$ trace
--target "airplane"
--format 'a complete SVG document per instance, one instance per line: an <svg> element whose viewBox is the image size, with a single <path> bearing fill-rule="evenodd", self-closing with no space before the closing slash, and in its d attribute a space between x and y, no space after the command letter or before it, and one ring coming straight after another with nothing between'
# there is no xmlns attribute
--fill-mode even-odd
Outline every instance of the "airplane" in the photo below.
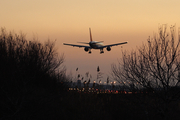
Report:
<svg viewBox="0 0 180 120"><path fill-rule="evenodd" d="M89 43L83 42L77 42L80 43L85 44L89 44L89 46L79 45L71 44L63 43L63 45L66 45L76 47L80 47L78 48L84 47L84 51L89 52L87 53L91 54L91 49L100 49L100 54L104 53L103 49L105 48L108 50L106 51L111 51L111 47L114 46L122 45L123 44L127 44L127 42L118 43L114 44L107 45L103 45L103 42L102 44L103 41L98 41L100 42L94 41L92 39L91 28L89 28L90 36L90 42Z"/></svg>

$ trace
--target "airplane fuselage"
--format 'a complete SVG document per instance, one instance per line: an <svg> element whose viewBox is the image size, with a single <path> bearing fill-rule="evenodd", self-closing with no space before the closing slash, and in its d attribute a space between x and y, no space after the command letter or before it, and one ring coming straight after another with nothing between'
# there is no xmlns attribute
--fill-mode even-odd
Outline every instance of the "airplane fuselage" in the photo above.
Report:
<svg viewBox="0 0 180 120"><path fill-rule="evenodd" d="M101 48L103 45L103 43L94 41L90 41L92 42L89 42L90 47L94 49L101 49Z"/></svg>

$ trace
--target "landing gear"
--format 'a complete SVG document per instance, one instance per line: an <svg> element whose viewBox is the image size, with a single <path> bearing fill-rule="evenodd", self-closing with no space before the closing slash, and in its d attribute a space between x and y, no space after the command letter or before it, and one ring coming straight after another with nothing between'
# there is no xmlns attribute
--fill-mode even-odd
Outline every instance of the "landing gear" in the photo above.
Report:
<svg viewBox="0 0 180 120"><path fill-rule="evenodd" d="M104 53L103 49L100 49L100 54Z"/></svg>
<svg viewBox="0 0 180 120"><path fill-rule="evenodd" d="M91 51L87 52L90 54L91 54Z"/></svg>
<svg viewBox="0 0 180 120"><path fill-rule="evenodd" d="M104 51L101 51L100 54L104 53Z"/></svg>

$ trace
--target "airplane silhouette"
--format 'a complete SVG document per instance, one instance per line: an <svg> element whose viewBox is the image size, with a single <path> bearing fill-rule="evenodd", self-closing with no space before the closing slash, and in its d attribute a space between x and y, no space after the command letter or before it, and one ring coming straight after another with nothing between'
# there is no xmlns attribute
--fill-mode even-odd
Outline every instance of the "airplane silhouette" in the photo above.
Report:
<svg viewBox="0 0 180 120"><path fill-rule="evenodd" d="M127 42L118 43L114 44L107 45L103 45L103 42L102 44L103 41L98 41L100 42L94 41L92 39L91 28L89 28L90 36L90 42L89 43L83 42L79 42L77 43L89 44L89 46L80 45L70 44L64 43L62 44L67 45L75 47L80 47L78 48L84 47L84 49L87 53L89 50L89 53L91 53L91 49L100 49L100 54L104 53L103 49L105 48L108 50L106 51L111 51L111 47L114 46L122 45L123 44L127 44Z"/></svg>

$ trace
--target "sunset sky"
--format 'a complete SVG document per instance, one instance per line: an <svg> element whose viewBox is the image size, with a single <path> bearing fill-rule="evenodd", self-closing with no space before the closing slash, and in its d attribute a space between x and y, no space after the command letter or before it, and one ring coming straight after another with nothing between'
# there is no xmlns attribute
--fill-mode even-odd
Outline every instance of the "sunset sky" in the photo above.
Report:
<svg viewBox="0 0 180 120"><path fill-rule="evenodd" d="M99 66L102 73L104 73L104 79L101 80L106 82L106 77L109 73L111 68L111 63L117 63L117 61L121 59L121 51L134 49L139 46L144 42L145 43L148 37L153 35L158 32L158 26L164 24L168 24L168 26L176 24L176 28L180 27L180 0L0 0L0 27L5 27L9 31L14 30L17 34L21 31L26 34L29 41L35 36L42 42L47 41L48 38L53 41L57 40L56 42L56 46L58 49L59 54L65 53L65 64L67 68L67 73L71 72L75 75L75 71L78 66L79 70L79 73L84 75L88 70L92 75L94 81L96 78L96 74L97 66ZM63 46L63 43L71 43L78 44L77 41L84 42L89 42L89 27L91 27L92 36L94 41L104 41L105 46L107 44L129 41L127 45L117 46L111 48L113 49L109 52L104 50L105 54L98 54L101 52L98 50L92 50L92 54L86 53L83 48L78 48L67 46Z"/></svg>

